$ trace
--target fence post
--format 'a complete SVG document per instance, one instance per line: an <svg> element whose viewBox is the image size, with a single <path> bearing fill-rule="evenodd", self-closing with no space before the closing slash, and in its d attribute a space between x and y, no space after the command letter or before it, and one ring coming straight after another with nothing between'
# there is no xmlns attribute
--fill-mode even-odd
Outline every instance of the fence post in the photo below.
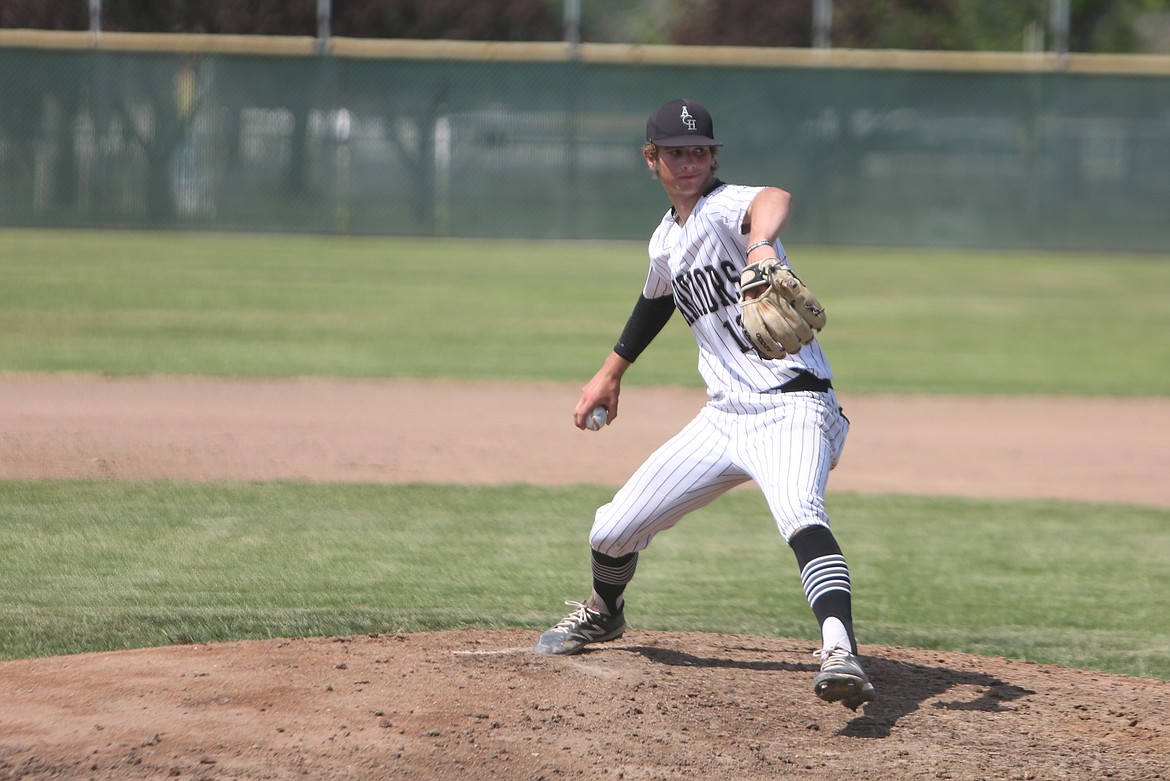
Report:
<svg viewBox="0 0 1170 781"><path fill-rule="evenodd" d="M813 0L812 17L812 39L814 48L826 49L831 47L831 32L832 0Z"/></svg>
<svg viewBox="0 0 1170 781"><path fill-rule="evenodd" d="M89 0L89 31L93 36L97 36L101 30L101 0Z"/></svg>
<svg viewBox="0 0 1170 781"><path fill-rule="evenodd" d="M1050 13L1050 23L1053 39L1053 52L1061 57L1068 54L1070 23L1070 7L1069 0L1051 0Z"/></svg>
<svg viewBox="0 0 1170 781"><path fill-rule="evenodd" d="M318 0L317 5L317 19L318 23L317 40L317 50L319 54L327 53L331 31L331 0Z"/></svg>
<svg viewBox="0 0 1170 781"><path fill-rule="evenodd" d="M574 58L578 56L581 39L580 33L581 13L581 5L580 0L564 0L564 37L566 42L570 44L571 53Z"/></svg>

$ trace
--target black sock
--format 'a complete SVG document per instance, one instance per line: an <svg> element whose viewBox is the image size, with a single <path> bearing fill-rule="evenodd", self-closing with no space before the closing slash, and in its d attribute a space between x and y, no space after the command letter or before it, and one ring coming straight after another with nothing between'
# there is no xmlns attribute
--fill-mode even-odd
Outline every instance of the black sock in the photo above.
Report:
<svg viewBox="0 0 1170 781"><path fill-rule="evenodd" d="M592 562L593 590L605 603L610 615L618 615L622 609L622 594L634 574L637 563L637 552L614 558L592 549Z"/></svg>
<svg viewBox="0 0 1170 781"><path fill-rule="evenodd" d="M857 653L857 646L854 634L851 609L851 583L846 562L838 543L828 527L818 525L808 527L798 532L789 542L801 571L802 586L817 621L822 627L828 618L837 618L844 625L852 652Z"/></svg>

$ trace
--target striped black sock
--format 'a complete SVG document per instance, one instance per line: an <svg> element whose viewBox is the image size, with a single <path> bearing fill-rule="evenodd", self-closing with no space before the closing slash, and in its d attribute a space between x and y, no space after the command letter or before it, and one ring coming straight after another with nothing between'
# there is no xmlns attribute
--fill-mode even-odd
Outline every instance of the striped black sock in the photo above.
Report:
<svg viewBox="0 0 1170 781"><path fill-rule="evenodd" d="M593 549L591 566L593 579L593 590L605 603L609 610L610 615L616 615L621 612L621 596L636 571L638 553L634 552L620 557L610 557Z"/></svg>
<svg viewBox="0 0 1170 781"><path fill-rule="evenodd" d="M820 626L829 618L837 618L844 625L852 651L856 653L857 647L853 629L851 606L851 582L846 561L837 542L827 526L811 526L797 533L790 542L800 568L802 585L809 603Z"/></svg>

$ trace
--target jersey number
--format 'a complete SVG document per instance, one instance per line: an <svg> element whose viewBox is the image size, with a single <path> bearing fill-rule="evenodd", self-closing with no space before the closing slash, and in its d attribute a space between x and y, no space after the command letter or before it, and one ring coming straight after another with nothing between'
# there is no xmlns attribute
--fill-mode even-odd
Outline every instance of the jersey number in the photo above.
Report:
<svg viewBox="0 0 1170 781"><path fill-rule="evenodd" d="M747 353L754 350L753 346L747 341L742 322L742 316L737 313L734 324L723 319L722 324L743 353Z"/></svg>

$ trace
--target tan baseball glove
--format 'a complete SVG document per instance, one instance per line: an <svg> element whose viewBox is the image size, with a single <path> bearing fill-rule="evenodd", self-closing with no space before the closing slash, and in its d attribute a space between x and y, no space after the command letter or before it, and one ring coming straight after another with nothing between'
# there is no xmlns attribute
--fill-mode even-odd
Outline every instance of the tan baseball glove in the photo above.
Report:
<svg viewBox="0 0 1170 781"><path fill-rule="evenodd" d="M741 274L739 307L745 333L761 356L776 360L798 352L802 346L811 342L815 331L820 331L826 323L825 309L800 280L776 258L749 264Z"/></svg>

